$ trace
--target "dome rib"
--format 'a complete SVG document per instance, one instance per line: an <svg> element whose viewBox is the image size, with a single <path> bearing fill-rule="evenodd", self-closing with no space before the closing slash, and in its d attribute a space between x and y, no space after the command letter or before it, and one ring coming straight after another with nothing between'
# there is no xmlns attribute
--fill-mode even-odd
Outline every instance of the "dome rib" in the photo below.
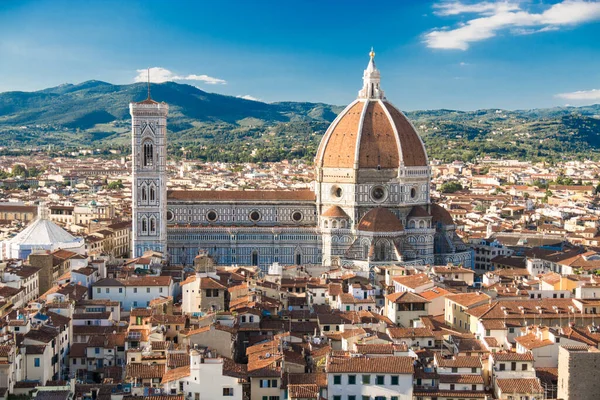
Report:
<svg viewBox="0 0 600 400"><path fill-rule="evenodd" d="M319 164L324 167L341 168L354 168L354 155L357 143L357 137L360 120L364 103L360 101L356 101L341 117L333 127L333 125L323 139L324 143L324 147Z"/></svg>
<svg viewBox="0 0 600 400"><path fill-rule="evenodd" d="M405 115L390 103L386 101L384 103L387 110L392 119L393 123L396 128L400 144L402 160L405 166L428 166L428 158L422 141L415 129Z"/></svg>
<svg viewBox="0 0 600 400"><path fill-rule="evenodd" d="M387 101L380 86L380 76L379 71L375 66L372 52L368 67L363 74L363 88L359 93L358 99L346 107L328 128L319 146L315 161L315 165L322 168L385 169L394 169L402 167L428 167L428 159L423 142L414 127L402 112Z"/></svg>
<svg viewBox="0 0 600 400"><path fill-rule="evenodd" d="M428 166L428 158L422 141L415 129L405 116L389 102L376 99L357 100L348 107L329 128L322 140L317 154L316 165L325 168L366 168L395 169L402 166L411 167Z"/></svg>
<svg viewBox="0 0 600 400"><path fill-rule="evenodd" d="M363 126L360 144L360 150L358 159L360 168L398 168L399 164L399 154L394 129L382 106L379 101L369 101Z"/></svg>

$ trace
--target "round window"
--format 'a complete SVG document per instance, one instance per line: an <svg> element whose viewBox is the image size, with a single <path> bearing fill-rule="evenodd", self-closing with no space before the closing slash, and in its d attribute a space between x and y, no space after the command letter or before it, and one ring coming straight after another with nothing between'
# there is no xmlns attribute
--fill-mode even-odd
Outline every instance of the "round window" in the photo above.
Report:
<svg viewBox="0 0 600 400"><path fill-rule="evenodd" d="M331 191L333 196L333 197L337 198L341 198L343 193L341 188L337 186L333 186Z"/></svg>
<svg viewBox="0 0 600 400"><path fill-rule="evenodd" d="M216 221L218 217L217 213L214 210L210 210L206 215L207 220L211 222L212 222Z"/></svg>
<svg viewBox="0 0 600 400"><path fill-rule="evenodd" d="M383 199L385 195L385 190L383 187L379 186L373 188L371 194L374 200L375 200L379 201Z"/></svg>
<svg viewBox="0 0 600 400"><path fill-rule="evenodd" d="M295 211L294 213L293 211L292 217L293 221L298 222L302 220L303 216L301 212L297 211Z"/></svg>
<svg viewBox="0 0 600 400"><path fill-rule="evenodd" d="M256 222L260 220L261 218L261 214L257 211L252 211L249 215L249 217L251 221Z"/></svg>
<svg viewBox="0 0 600 400"><path fill-rule="evenodd" d="M411 198L415 198L417 194L416 190L415 188L411 188L410 194L411 196Z"/></svg>
<svg viewBox="0 0 600 400"><path fill-rule="evenodd" d="M174 215L172 211L170 210L168 210L166 214L166 215L168 221L172 221L174 219Z"/></svg>

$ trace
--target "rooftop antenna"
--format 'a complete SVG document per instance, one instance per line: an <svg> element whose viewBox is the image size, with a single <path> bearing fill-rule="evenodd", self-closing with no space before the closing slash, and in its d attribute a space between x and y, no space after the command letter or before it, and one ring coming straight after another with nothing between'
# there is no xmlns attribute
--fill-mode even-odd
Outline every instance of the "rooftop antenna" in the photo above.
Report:
<svg viewBox="0 0 600 400"><path fill-rule="evenodd" d="M147 71L147 78L148 94L148 99L151 99L150 90L150 69L148 66Z"/></svg>

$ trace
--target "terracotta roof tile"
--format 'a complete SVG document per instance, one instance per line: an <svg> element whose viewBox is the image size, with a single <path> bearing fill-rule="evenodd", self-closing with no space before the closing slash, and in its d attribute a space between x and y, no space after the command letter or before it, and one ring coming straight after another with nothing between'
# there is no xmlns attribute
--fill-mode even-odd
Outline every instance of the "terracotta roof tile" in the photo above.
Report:
<svg viewBox="0 0 600 400"><path fill-rule="evenodd" d="M409 167L414 166L427 166L427 157L425 149L418 134L403 113L388 102L384 102L386 109L390 114L399 136L400 144L402 151L402 161L404 165Z"/></svg>
<svg viewBox="0 0 600 400"><path fill-rule="evenodd" d="M523 353L505 352L498 352L490 354L493 358L494 362L505 361L526 361L533 362L534 360L533 354L530 352Z"/></svg>
<svg viewBox="0 0 600 400"><path fill-rule="evenodd" d="M444 374L439 376L439 383L460 384L484 384L484 381L482 375L468 374L455 374L449 375Z"/></svg>
<svg viewBox="0 0 600 400"><path fill-rule="evenodd" d="M359 157L358 164L359 168L377 168L378 166L383 169L394 168L398 168L400 164L400 159L396 137L392 123L385 112L384 108L379 102L373 101L369 101L364 117L360 139ZM411 151L406 151L403 150L403 154Z"/></svg>
<svg viewBox="0 0 600 400"><path fill-rule="evenodd" d="M327 373L344 373L348 372L365 373L382 373L405 374L413 374L414 371L412 358L401 356L393 357L355 357L343 358L331 357L327 363Z"/></svg>
<svg viewBox="0 0 600 400"><path fill-rule="evenodd" d="M365 103L358 101L336 119L328 129L321 142L320 147L317 153L317 158L315 165L334 168L353 168L360 120Z"/></svg>
<svg viewBox="0 0 600 400"><path fill-rule="evenodd" d="M438 352L434 354L436 364L441 367L452 368L481 368L482 366L481 360L479 356L458 356L451 358L446 358L442 357Z"/></svg>
<svg viewBox="0 0 600 400"><path fill-rule="evenodd" d="M359 231L374 232L399 232L405 230L399 219L390 211L386 208L380 207L376 207L365 214L360 221L357 228Z"/></svg>
<svg viewBox="0 0 600 400"><path fill-rule="evenodd" d="M135 363L128 363L126 369L126 376L130 378L147 379L162 378L165 373L166 367L164 364L154 365L150 365Z"/></svg>
<svg viewBox="0 0 600 400"><path fill-rule="evenodd" d="M470 307L479 303L490 301L491 297L483 293L473 292L474 293L455 294L446 296L447 299L452 301L464 307Z"/></svg>
<svg viewBox="0 0 600 400"><path fill-rule="evenodd" d="M386 296L386 299L394 303L430 303L430 301L425 299L419 295L414 293L408 292L396 292Z"/></svg>
<svg viewBox="0 0 600 400"><path fill-rule="evenodd" d="M409 288L414 289L432 282L430 278L424 273L420 273L418 274L402 276L397 276L392 279L393 281L398 283Z"/></svg>
<svg viewBox="0 0 600 400"><path fill-rule="evenodd" d="M453 225L455 224L453 219L449 212L444 208L438 204L432 203L430 207L431 214L433 218L431 219L435 222L440 222L444 225Z"/></svg>
<svg viewBox="0 0 600 400"><path fill-rule="evenodd" d="M387 331L389 335L392 339L413 338L432 337L434 336L433 332L428 328L388 328Z"/></svg>
<svg viewBox="0 0 600 400"><path fill-rule="evenodd" d="M344 218L349 218L348 216L341 207L337 206L333 206L329 208L324 212L322 214L323 217Z"/></svg>
<svg viewBox="0 0 600 400"><path fill-rule="evenodd" d="M544 392L537 378L517 378L513 379L497 379L496 383L503 393L512 394L543 394Z"/></svg>
<svg viewBox="0 0 600 400"><path fill-rule="evenodd" d="M173 381L181 379L190 375L190 366L188 365L172 369L167 371L162 377L161 383L164 384Z"/></svg>

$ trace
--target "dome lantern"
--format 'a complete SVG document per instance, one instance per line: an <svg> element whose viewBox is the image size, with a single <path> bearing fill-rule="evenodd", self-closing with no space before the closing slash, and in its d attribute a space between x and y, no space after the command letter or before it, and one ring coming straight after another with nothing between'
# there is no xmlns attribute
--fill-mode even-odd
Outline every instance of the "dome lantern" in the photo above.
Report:
<svg viewBox="0 0 600 400"><path fill-rule="evenodd" d="M359 99L385 99L384 93L380 86L380 79L381 79L379 70L376 68L374 59L375 53L371 47L371 51L369 54L370 58L369 63L367 67L364 71L363 78L363 88L359 91L358 96Z"/></svg>

